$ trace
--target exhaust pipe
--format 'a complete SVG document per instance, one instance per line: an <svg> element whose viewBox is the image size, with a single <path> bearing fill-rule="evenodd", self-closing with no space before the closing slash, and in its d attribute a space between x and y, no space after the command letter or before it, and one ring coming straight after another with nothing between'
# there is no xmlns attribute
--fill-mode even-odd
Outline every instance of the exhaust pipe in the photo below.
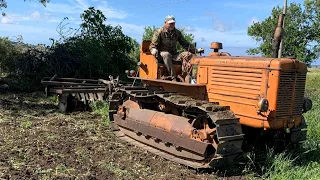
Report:
<svg viewBox="0 0 320 180"><path fill-rule="evenodd" d="M274 58L278 58L280 45L284 34L283 24L284 22L284 14L280 14L278 21L278 24L274 34L274 45L273 43L274 48L273 55L272 57Z"/></svg>

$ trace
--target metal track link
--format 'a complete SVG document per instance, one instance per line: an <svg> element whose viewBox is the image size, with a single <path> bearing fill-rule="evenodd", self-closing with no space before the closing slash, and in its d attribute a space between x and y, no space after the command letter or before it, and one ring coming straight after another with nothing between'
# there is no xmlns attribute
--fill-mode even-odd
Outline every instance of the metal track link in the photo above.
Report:
<svg viewBox="0 0 320 180"><path fill-rule="evenodd" d="M193 160L180 158L171 153L160 150L156 148L149 147L147 143L143 143L136 139L131 137L124 132L128 130L121 127L116 128L114 129L122 131L121 135L120 138L146 149L158 155L175 162L196 168L208 168L219 167L233 164L236 158L243 153L241 148L244 135L242 132L241 125L238 118L235 116L228 106L222 106L215 102L211 102L199 100L196 100L190 97L173 92L159 91L154 91L146 89L128 89L124 87L119 89L118 93L134 98L138 101L151 101L158 102L162 100L173 105L183 111L192 111L203 115L203 114L210 118L215 125L217 137L217 144L215 154L209 157L201 162Z"/></svg>

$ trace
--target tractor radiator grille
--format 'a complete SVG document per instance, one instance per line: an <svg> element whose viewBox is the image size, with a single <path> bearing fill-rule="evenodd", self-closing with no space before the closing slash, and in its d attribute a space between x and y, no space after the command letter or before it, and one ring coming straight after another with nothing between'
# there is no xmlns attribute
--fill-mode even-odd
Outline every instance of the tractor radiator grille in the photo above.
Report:
<svg viewBox="0 0 320 180"><path fill-rule="evenodd" d="M276 116L279 117L283 116L300 115L302 114L304 92L304 90L306 78L306 74L305 73L285 72L280 72L280 76L279 87L277 102Z"/></svg>
<svg viewBox="0 0 320 180"><path fill-rule="evenodd" d="M232 97L236 97L255 100L259 99L259 97L261 86L262 74L262 70L242 69L237 68L225 70L216 68L212 68L212 73L210 79L210 93L220 95Z"/></svg>

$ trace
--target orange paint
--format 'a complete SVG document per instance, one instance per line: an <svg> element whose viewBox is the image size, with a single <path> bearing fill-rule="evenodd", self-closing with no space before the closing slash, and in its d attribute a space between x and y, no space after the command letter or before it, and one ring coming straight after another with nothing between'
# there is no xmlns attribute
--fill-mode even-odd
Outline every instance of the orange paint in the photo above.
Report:
<svg viewBox="0 0 320 180"><path fill-rule="evenodd" d="M240 119L241 124L255 128L274 129L291 128L299 126L302 120L302 111L305 82L307 67L304 63L294 59L284 58L241 57L227 56L200 56L194 57L190 62L197 67L196 84L189 84L176 82L164 81L159 80L159 66L163 66L163 64L157 64L155 59L150 53L147 47L150 45L146 41L142 45L141 58L141 62L146 65L147 69L140 68L139 78L146 84L163 87L164 90L171 90L191 96L197 99L208 100L211 102L219 102L221 105L230 106L231 109ZM267 99L269 104L267 112L258 112L259 102L263 99ZM175 68L179 68L178 64Z"/></svg>

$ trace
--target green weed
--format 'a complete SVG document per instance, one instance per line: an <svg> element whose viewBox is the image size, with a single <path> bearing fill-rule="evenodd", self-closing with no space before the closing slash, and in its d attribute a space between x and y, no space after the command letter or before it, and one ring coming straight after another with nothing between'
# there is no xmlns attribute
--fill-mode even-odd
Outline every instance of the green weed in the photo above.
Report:
<svg viewBox="0 0 320 180"><path fill-rule="evenodd" d="M32 124L29 120L27 120L22 122L21 122L20 126L23 128L30 128Z"/></svg>
<svg viewBox="0 0 320 180"><path fill-rule="evenodd" d="M70 168L66 167L68 166L62 165L58 165L55 169L55 174L58 175L68 174L74 172L75 170L76 169Z"/></svg>
<svg viewBox="0 0 320 180"><path fill-rule="evenodd" d="M57 105L59 101L58 96L56 95L52 96L50 96L49 99L50 103L51 101L52 103Z"/></svg>
<svg viewBox="0 0 320 180"><path fill-rule="evenodd" d="M92 109L94 114L98 114L102 116L103 118L103 119L102 123L107 126L109 126L110 122L109 115L109 107L107 102L105 101L97 101L95 102L90 105Z"/></svg>

